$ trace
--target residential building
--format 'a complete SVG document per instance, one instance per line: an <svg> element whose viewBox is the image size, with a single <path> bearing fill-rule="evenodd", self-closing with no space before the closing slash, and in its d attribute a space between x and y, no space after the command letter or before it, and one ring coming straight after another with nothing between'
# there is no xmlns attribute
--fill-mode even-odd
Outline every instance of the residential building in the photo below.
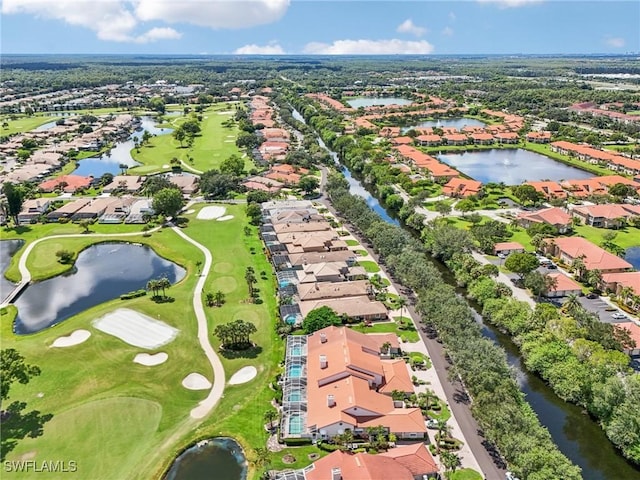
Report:
<svg viewBox="0 0 640 480"><path fill-rule="evenodd" d="M499 242L494 245L494 255L509 255L512 253L523 253L525 250L524 246L517 242Z"/></svg>
<svg viewBox="0 0 640 480"><path fill-rule="evenodd" d="M640 206L624 204L596 204L598 205L580 206L575 207L571 210L573 217L579 219L583 224L601 228L620 228L629 218L640 216Z"/></svg>
<svg viewBox="0 0 640 480"><path fill-rule="evenodd" d="M77 190L89 188L95 179L91 176L87 177L76 175L63 175L61 176L47 180L39 184L39 188L42 192L49 193L61 188L66 193L75 193Z"/></svg>
<svg viewBox="0 0 640 480"><path fill-rule="evenodd" d="M477 195L481 192L482 187L482 183L478 181L459 177L455 177L450 180L443 186L442 193L444 195L456 198L465 198L470 196Z"/></svg>
<svg viewBox="0 0 640 480"><path fill-rule="evenodd" d="M197 192L199 188L198 182L200 178L194 175L186 174L172 174L167 176L167 178L172 184L176 185L181 192L185 195L191 195Z"/></svg>
<svg viewBox="0 0 640 480"><path fill-rule="evenodd" d="M615 273L627 271L633 268L632 264L617 256L612 254L581 237L562 237L558 238L545 239L544 251L556 257L569 266L577 259L581 259L586 271L595 270L599 270L603 273Z"/></svg>
<svg viewBox="0 0 640 480"><path fill-rule="evenodd" d="M547 275L556 280L556 285L545 294L546 297L554 298L567 296L571 294L580 295L582 292L582 286L562 273L551 273Z"/></svg>
<svg viewBox="0 0 640 480"><path fill-rule="evenodd" d="M551 207L532 212L525 212L518 215L517 220L518 224L525 228L529 228L531 225L539 223L544 223L555 227L560 234L568 233L572 228L572 216L563 209L556 207Z"/></svg>
<svg viewBox="0 0 640 480"><path fill-rule="evenodd" d="M49 207L51 202L45 198L41 198L37 199L29 199L24 201L20 212L18 215L18 224L28 224L37 220L40 216L44 214Z"/></svg>
<svg viewBox="0 0 640 480"><path fill-rule="evenodd" d="M82 198L64 204L59 208L47 214L47 221L58 221L62 218L66 218L70 219L77 211L91 203L91 199Z"/></svg>
<svg viewBox="0 0 640 480"><path fill-rule="evenodd" d="M126 193L137 193L141 191L144 181L146 177L131 175L118 175L113 177L113 181L103 188L103 193L112 193L115 191Z"/></svg>
<svg viewBox="0 0 640 480"><path fill-rule="evenodd" d="M603 274L602 279L601 287L603 291L615 293L617 295L621 295L624 290L628 289L633 295L640 296L640 272L635 271L633 272L611 273Z"/></svg>

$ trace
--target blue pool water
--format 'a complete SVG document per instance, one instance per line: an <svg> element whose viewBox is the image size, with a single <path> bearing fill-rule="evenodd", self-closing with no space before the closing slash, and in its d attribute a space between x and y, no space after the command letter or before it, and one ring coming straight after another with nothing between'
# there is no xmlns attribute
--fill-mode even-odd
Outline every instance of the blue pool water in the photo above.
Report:
<svg viewBox="0 0 640 480"><path fill-rule="evenodd" d="M302 396L300 391L292 391L288 396L288 401L293 402L297 402L301 401Z"/></svg>
<svg viewBox="0 0 640 480"><path fill-rule="evenodd" d="M289 280L279 281L279 286L280 288L284 288L292 284L293 283Z"/></svg>
<svg viewBox="0 0 640 480"><path fill-rule="evenodd" d="M289 419L289 434L298 434L302 433L303 421L302 417L298 415L292 415Z"/></svg>
<svg viewBox="0 0 640 480"><path fill-rule="evenodd" d="M290 350L291 355L294 356L301 356L302 352L302 350L300 346L293 346Z"/></svg>
<svg viewBox="0 0 640 480"><path fill-rule="evenodd" d="M300 365L292 365L289 369L289 377L294 378L300 378L302 375L302 366Z"/></svg>
<svg viewBox="0 0 640 480"><path fill-rule="evenodd" d="M296 323L296 315L287 315L284 320L286 324L292 325Z"/></svg>

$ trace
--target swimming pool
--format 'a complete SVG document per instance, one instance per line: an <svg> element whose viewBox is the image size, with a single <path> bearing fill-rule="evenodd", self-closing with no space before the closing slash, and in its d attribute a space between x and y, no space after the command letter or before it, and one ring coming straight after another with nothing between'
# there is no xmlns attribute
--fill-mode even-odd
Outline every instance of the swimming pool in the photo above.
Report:
<svg viewBox="0 0 640 480"><path fill-rule="evenodd" d="M291 347L290 352L291 355L294 356L301 356L302 354L302 350L301 346L296 346L298 345Z"/></svg>
<svg viewBox="0 0 640 480"><path fill-rule="evenodd" d="M290 314L291 315L287 315L284 320L286 324L293 325L295 324L297 320L297 316L296 315Z"/></svg>
<svg viewBox="0 0 640 480"><path fill-rule="evenodd" d="M289 368L288 372L288 376L292 378L300 378L302 375L302 365L291 365Z"/></svg>
<svg viewBox="0 0 640 480"><path fill-rule="evenodd" d="M288 396L287 400L291 402L300 402L302 398L302 393L298 390L294 390L289 393Z"/></svg>
<svg viewBox="0 0 640 480"><path fill-rule="evenodd" d="M303 420L302 416L298 415L291 415L289 418L289 434L301 434L303 429Z"/></svg>
<svg viewBox="0 0 640 480"><path fill-rule="evenodd" d="M292 282L288 280L284 280L279 282L279 286L280 288L284 288L292 284Z"/></svg>

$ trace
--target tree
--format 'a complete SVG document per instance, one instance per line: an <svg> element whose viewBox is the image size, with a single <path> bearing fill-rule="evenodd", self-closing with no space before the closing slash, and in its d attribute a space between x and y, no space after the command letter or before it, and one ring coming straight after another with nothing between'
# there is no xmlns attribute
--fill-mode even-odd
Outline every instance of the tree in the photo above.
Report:
<svg viewBox="0 0 640 480"><path fill-rule="evenodd" d="M630 194L629 193L633 191L633 189L631 189L626 185L622 183L617 183L609 187L608 193L614 197L623 198Z"/></svg>
<svg viewBox="0 0 640 480"><path fill-rule="evenodd" d="M569 315L573 316L576 311L580 308L583 308L576 294L571 293L567 296L566 300L563 305L563 310L565 310Z"/></svg>
<svg viewBox="0 0 640 480"><path fill-rule="evenodd" d="M512 253L507 258L505 262L505 268L513 272L518 274L521 280L523 279L525 275L537 269L539 265L538 259L533 255L529 253Z"/></svg>
<svg viewBox="0 0 640 480"><path fill-rule="evenodd" d="M400 316L403 317L403 314L404 308L408 303L408 302L407 298L403 296L399 296L395 302L400 311Z"/></svg>
<svg viewBox="0 0 640 480"><path fill-rule="evenodd" d="M197 269L198 275L200 274L202 265L204 263L200 260L199 260L197 261L196 261L195 265Z"/></svg>
<svg viewBox="0 0 640 480"><path fill-rule="evenodd" d="M455 472L457 468L462 464L459 457L456 453L448 451L443 451L440 456L442 462L444 467L450 472Z"/></svg>
<svg viewBox="0 0 640 480"><path fill-rule="evenodd" d="M452 210L451 206L447 203L443 201L439 201L435 203L435 210L443 216L450 214Z"/></svg>
<svg viewBox="0 0 640 480"><path fill-rule="evenodd" d="M180 144L181 148L183 147L183 143L187 136L186 132L182 126L180 126L174 130L172 134L172 135Z"/></svg>
<svg viewBox="0 0 640 480"><path fill-rule="evenodd" d="M167 277L162 277L157 280L157 285L158 289L162 289L163 297L167 299L166 293L166 289L171 287L171 283L168 279Z"/></svg>
<svg viewBox="0 0 640 480"><path fill-rule="evenodd" d="M210 292L207 292L205 298L206 305L210 307L214 305L215 299L214 294Z"/></svg>
<svg viewBox="0 0 640 480"><path fill-rule="evenodd" d="M244 169L244 159L234 154L222 162L220 166L220 172L224 174L229 174L237 176L242 176Z"/></svg>
<svg viewBox="0 0 640 480"><path fill-rule="evenodd" d="M237 177L227 174L223 174L216 170L210 170L201 175L199 186L200 186L200 191L204 194L206 198L213 199L220 199L227 198L231 192L237 190L239 183Z"/></svg>
<svg viewBox="0 0 640 480"><path fill-rule="evenodd" d="M600 285L602 281L602 274L601 270L597 269L592 269L587 272L587 282L590 287L595 288L599 288Z"/></svg>
<svg viewBox="0 0 640 480"><path fill-rule="evenodd" d="M147 282L146 286L146 290L148 291L152 291L153 293L152 298L157 297L158 295L159 287L159 283L157 279L151 279Z"/></svg>
<svg viewBox="0 0 640 480"><path fill-rule="evenodd" d="M308 175L301 178L299 183L299 187L308 195L314 192L319 186L319 182L317 178L313 176Z"/></svg>
<svg viewBox="0 0 640 480"><path fill-rule="evenodd" d="M16 350L12 348L0 350L0 403L8 398L11 387L15 382L22 384L27 384L32 377L39 376L41 372L40 367L25 363L25 358Z"/></svg>
<svg viewBox="0 0 640 480"><path fill-rule="evenodd" d="M342 324L342 320L333 309L327 306L324 306L310 311L302 322L302 329L308 334L332 325L338 326Z"/></svg>
<svg viewBox="0 0 640 480"><path fill-rule="evenodd" d="M473 201L469 199L463 199L458 202L455 207L457 210L463 213L463 215L475 209L475 205Z"/></svg>
<svg viewBox="0 0 640 480"><path fill-rule="evenodd" d="M72 262L73 260L73 252L63 249L57 251L56 254L59 260L58 261L63 264L68 264Z"/></svg>
<svg viewBox="0 0 640 480"><path fill-rule="evenodd" d="M248 203L245 209L246 214L249 219L249 224L259 226L262 218L262 211L260 205L256 203Z"/></svg>
<svg viewBox="0 0 640 480"><path fill-rule="evenodd" d="M548 275L536 271L532 271L525 275L524 280L524 286L530 290L538 299L552 290L557 286L557 279Z"/></svg>
<svg viewBox="0 0 640 480"><path fill-rule="evenodd" d="M160 97L154 97L149 100L149 108L150 108L161 114L164 114L166 110L164 100Z"/></svg>
<svg viewBox="0 0 640 480"><path fill-rule="evenodd" d="M83 233L89 233L90 229L90 227L93 223L94 222L90 219L83 219L78 222L79 226L83 229Z"/></svg>
<svg viewBox="0 0 640 480"><path fill-rule="evenodd" d="M540 195L534 187L527 184L523 184L513 188L513 193L521 202L526 203L535 203L540 200Z"/></svg>
<svg viewBox="0 0 640 480"><path fill-rule="evenodd" d="M237 319L229 323L217 325L214 331L214 334L219 340L225 349L238 350L246 349L252 346L250 339L250 335L257 332L255 325L251 322L247 322L241 319Z"/></svg>
<svg viewBox="0 0 640 480"><path fill-rule="evenodd" d="M20 189L16 188L16 185L11 182L4 182L2 190L6 198L7 212L8 216L12 217L16 226L19 224L18 216L22 208L23 200L23 195Z"/></svg>
<svg viewBox="0 0 640 480"><path fill-rule="evenodd" d="M273 429L272 428L272 423L276 420L277 420L279 416L278 411L272 408L267 409L265 412L263 417L266 422L267 422L269 430Z"/></svg>
<svg viewBox="0 0 640 480"><path fill-rule="evenodd" d="M178 187L174 184L168 180L168 178L163 175L153 175L146 178L142 186L142 191L147 197L151 197L162 189L169 188L177 189Z"/></svg>
<svg viewBox="0 0 640 480"><path fill-rule="evenodd" d="M225 302L225 294L221 291L219 290L215 292L214 297L214 304L219 307L223 305Z"/></svg>
<svg viewBox="0 0 640 480"><path fill-rule="evenodd" d="M183 197L180 191L174 188L164 188L154 193L152 204L154 211L158 214L167 217L175 217L183 207Z"/></svg>

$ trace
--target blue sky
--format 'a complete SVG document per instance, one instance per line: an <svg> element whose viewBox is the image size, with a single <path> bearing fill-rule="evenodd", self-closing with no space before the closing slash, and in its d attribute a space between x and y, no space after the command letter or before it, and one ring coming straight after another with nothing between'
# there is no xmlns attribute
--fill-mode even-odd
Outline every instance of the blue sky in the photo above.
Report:
<svg viewBox="0 0 640 480"><path fill-rule="evenodd" d="M507 54L640 53L640 2L636 0L621 1L535 0L397 1L253 0L1 0L2 53L108 53L193 54Z"/></svg>

